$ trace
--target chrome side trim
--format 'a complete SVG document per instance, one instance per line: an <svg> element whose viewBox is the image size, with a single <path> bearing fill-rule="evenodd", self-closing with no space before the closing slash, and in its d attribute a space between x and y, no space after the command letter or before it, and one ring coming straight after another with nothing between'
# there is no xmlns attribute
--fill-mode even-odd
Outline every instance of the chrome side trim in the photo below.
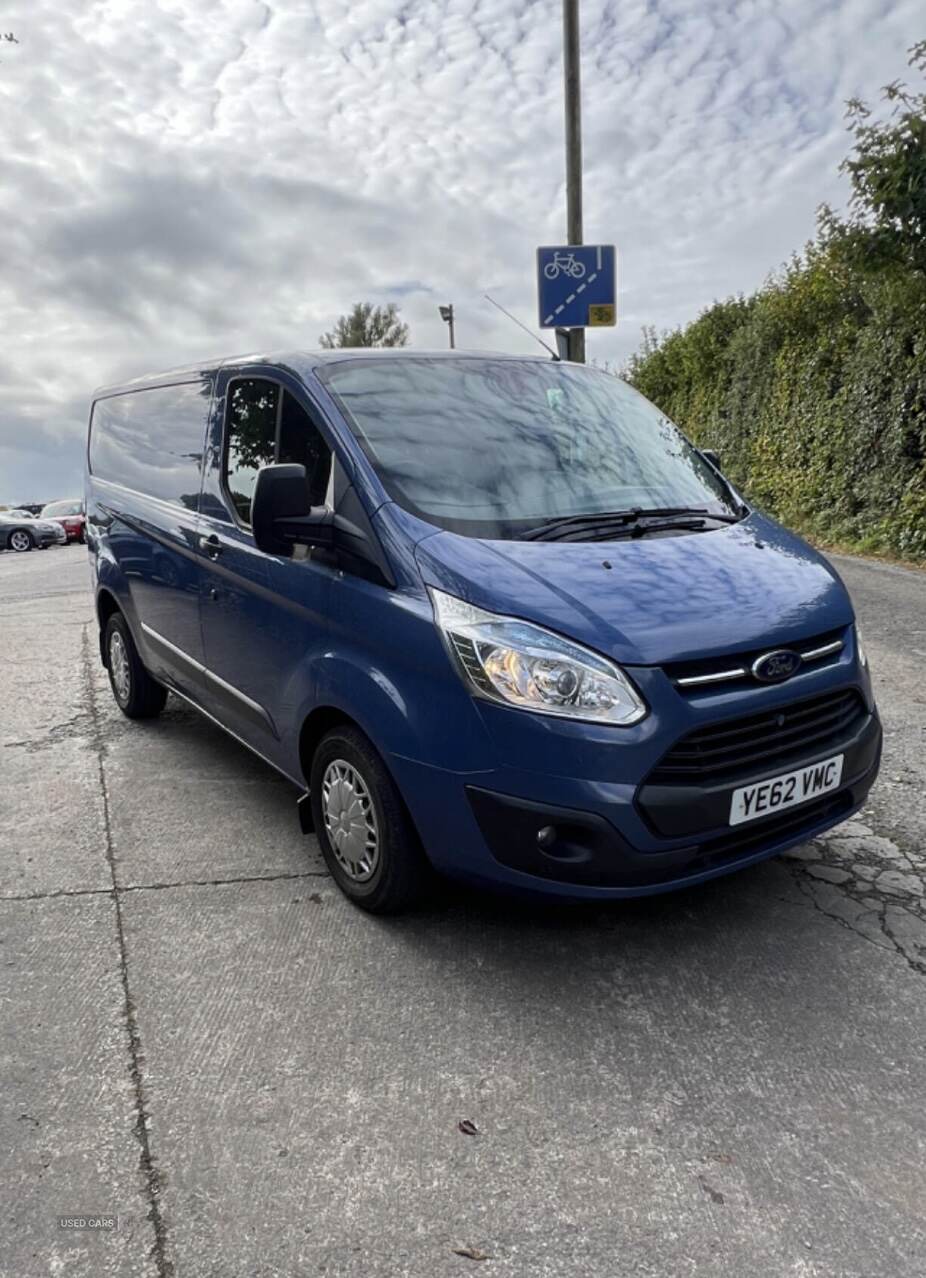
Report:
<svg viewBox="0 0 926 1278"><path fill-rule="evenodd" d="M695 676L680 678L674 681L678 687L709 684L727 681L746 676L747 672L745 668L741 667L721 672L700 676Z"/></svg>
<svg viewBox="0 0 926 1278"><path fill-rule="evenodd" d="M141 622L142 630L157 643L162 645L200 674L234 697L246 706L264 722L269 725L276 736L272 720L267 711L258 703L210 670L202 663L193 658L187 653L144 622Z"/></svg>
<svg viewBox="0 0 926 1278"><path fill-rule="evenodd" d="M838 639L819 648L802 652L800 654L804 662L815 660L842 650L844 644L842 640Z"/></svg>
<svg viewBox="0 0 926 1278"><path fill-rule="evenodd" d="M269 719L269 715L263 707L238 689L211 671L203 665L202 670L206 678L232 695L264 719Z"/></svg>
<svg viewBox="0 0 926 1278"><path fill-rule="evenodd" d="M165 647L189 665L199 673L207 673L205 666L166 638L147 624L141 621L142 631L158 643Z"/></svg>

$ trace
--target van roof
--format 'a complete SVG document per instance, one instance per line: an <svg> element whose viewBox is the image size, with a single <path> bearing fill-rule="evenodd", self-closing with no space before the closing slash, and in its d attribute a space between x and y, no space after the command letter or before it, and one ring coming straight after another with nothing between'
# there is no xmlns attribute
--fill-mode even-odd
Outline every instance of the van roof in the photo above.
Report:
<svg viewBox="0 0 926 1278"><path fill-rule="evenodd" d="M377 358L402 359L418 358L515 360L548 363L552 356L474 350L371 347L343 347L316 351L254 352L199 362L141 376L123 383L97 387L93 393L92 399L169 383L238 365L284 367L299 375L309 374L319 366L357 359Z"/></svg>

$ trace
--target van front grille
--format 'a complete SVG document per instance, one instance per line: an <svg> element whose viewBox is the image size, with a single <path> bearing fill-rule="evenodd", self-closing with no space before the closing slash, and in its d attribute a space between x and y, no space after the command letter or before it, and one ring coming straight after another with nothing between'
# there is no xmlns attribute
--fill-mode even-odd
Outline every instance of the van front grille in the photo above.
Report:
<svg viewBox="0 0 926 1278"><path fill-rule="evenodd" d="M691 732L671 747L647 778L647 784L681 785L718 783L752 773L761 765L782 770L826 749L830 745L837 746L865 718L867 711L857 689L841 689L753 715L719 722Z"/></svg>
<svg viewBox="0 0 926 1278"><path fill-rule="evenodd" d="M755 686L756 681L751 670L754 661L771 650L768 645L762 648L743 651L724 656L715 656L680 662L666 663L662 668L682 694L716 691L726 691L731 687L748 685ZM838 662L844 647L845 626L798 642L780 645L801 655L804 667L819 670Z"/></svg>

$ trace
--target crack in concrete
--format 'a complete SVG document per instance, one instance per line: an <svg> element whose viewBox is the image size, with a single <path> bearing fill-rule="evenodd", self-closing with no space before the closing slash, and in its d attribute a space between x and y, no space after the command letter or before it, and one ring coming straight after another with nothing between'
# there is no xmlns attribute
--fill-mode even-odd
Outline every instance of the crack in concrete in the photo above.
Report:
<svg viewBox="0 0 926 1278"><path fill-rule="evenodd" d="M828 909L815 892L811 883L805 875L800 872L799 864L791 863L790 867L797 886L812 908L825 917L837 923L869 943L882 950L893 950L895 946L883 944L863 929L854 925L851 919L837 909ZM879 912L873 909L862 909L856 920L873 915L877 918Z"/></svg>
<svg viewBox="0 0 926 1278"><path fill-rule="evenodd" d="M880 949L896 953L915 974L926 975L926 920L923 916L925 902L916 885L922 885L921 867L892 841L862 823L851 820L831 833L784 856L799 890L818 912Z"/></svg>
<svg viewBox="0 0 926 1278"><path fill-rule="evenodd" d="M200 886L204 887L282 881L295 881L314 878L331 878L327 871L286 872L264 875L242 876L222 879L190 880L173 883L169 882L129 885L120 889L123 893L170 890L177 888Z"/></svg>
<svg viewBox="0 0 926 1278"><path fill-rule="evenodd" d="M326 870L298 872L283 872L272 874L209 879L185 880L120 885L118 889L106 888L63 889L47 892L16 894L0 896L0 905L9 902L24 902L73 897L96 896L114 897L117 893L122 894L180 889L191 887L213 887L242 884L285 881L296 881L315 878L331 878Z"/></svg>
<svg viewBox="0 0 926 1278"><path fill-rule="evenodd" d="M110 806L105 767L105 739L95 699L88 623L82 634L81 657L86 679L86 702L92 726L93 747L97 759L102 800L106 859L110 870L114 904L130 1061L137 1117L134 1131L140 1145L140 1165L149 1206L148 1216L154 1232L154 1241L149 1253L155 1262L159 1278L172 1278L175 1269L167 1254L166 1224L160 1208L159 1198L162 1186L162 1176L155 1164L148 1135L149 1116L146 1108L142 1070L142 1054L136 1007L131 994L128 967L128 958L110 818Z"/></svg>
<svg viewBox="0 0 926 1278"><path fill-rule="evenodd" d="M53 726L42 737L3 741L3 749L21 749L30 755L52 747L63 741L93 736L94 724L92 714L84 711L66 720Z"/></svg>
<svg viewBox="0 0 926 1278"><path fill-rule="evenodd" d="M50 900L64 898L102 896L112 898L114 893L112 888L80 888L76 889L63 889L46 892L25 893L0 896L0 906L7 903L17 903Z"/></svg>

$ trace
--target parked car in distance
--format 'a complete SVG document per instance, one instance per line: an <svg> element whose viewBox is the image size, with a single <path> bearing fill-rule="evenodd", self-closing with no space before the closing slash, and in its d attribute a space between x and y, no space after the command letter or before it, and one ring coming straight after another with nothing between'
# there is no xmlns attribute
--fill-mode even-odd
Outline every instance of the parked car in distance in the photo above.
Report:
<svg viewBox="0 0 926 1278"><path fill-rule="evenodd" d="M80 501L60 500L48 504L41 510L41 519L54 519L61 524L65 531L67 541L83 542L85 538L85 522L84 503Z"/></svg>
<svg viewBox="0 0 926 1278"><path fill-rule="evenodd" d="M101 650L116 702L129 719L155 716L173 691L295 782L304 829L314 828L331 875L353 903L376 913L400 909L415 898L431 867L479 885L535 897L605 900L670 890L728 873L815 837L861 808L879 768L882 735L867 662L847 590L826 558L751 505L658 409L617 377L586 366L533 357L375 349L232 358L97 391L91 410L86 477L88 531Z"/></svg>
<svg viewBox="0 0 926 1278"><path fill-rule="evenodd" d="M67 537L65 530L57 521L37 519L28 514L24 517L16 512L0 512L0 549L15 551L21 553L37 548L44 549L51 545L66 545Z"/></svg>

